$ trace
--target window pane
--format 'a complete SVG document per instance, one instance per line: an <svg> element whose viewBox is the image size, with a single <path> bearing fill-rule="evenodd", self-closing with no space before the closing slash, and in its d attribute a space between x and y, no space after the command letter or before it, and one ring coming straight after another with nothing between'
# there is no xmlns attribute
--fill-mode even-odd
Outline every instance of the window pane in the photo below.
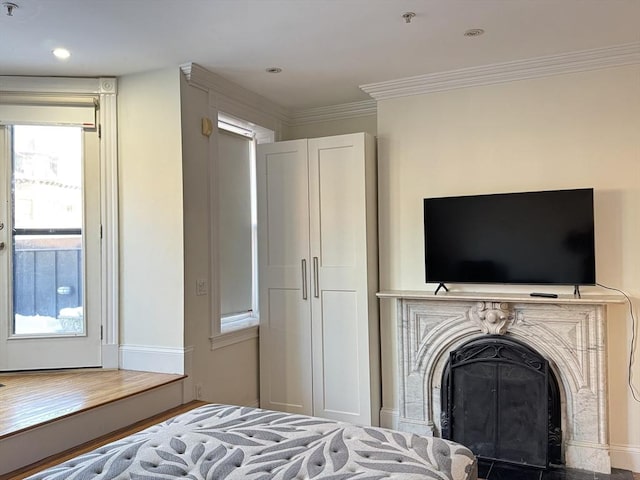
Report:
<svg viewBox="0 0 640 480"><path fill-rule="evenodd" d="M13 288L14 334L82 334L84 330L83 305L83 266L82 243L83 200L82 187L82 129L77 127L37 126L13 126L12 178L13 234Z"/></svg>
<svg viewBox="0 0 640 480"><path fill-rule="evenodd" d="M14 126L13 163L14 229L31 228L72 228L81 229L82 223L82 129L74 127L39 126Z"/></svg>
<svg viewBox="0 0 640 480"><path fill-rule="evenodd" d="M219 138L219 161L218 165L219 191L220 286L221 312L222 316L252 311L253 260L252 254L251 151L252 139L221 131Z"/></svg>

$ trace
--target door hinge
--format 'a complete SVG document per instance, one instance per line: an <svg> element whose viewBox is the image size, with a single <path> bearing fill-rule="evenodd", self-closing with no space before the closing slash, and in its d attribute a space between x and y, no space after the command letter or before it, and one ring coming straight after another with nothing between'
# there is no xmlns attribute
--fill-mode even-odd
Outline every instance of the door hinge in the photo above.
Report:
<svg viewBox="0 0 640 480"><path fill-rule="evenodd" d="M101 324L100 329L100 340L103 340L104 338L103 331L104 333L104 328Z"/></svg>
<svg viewBox="0 0 640 480"><path fill-rule="evenodd" d="M101 124L98 124L98 138L101 139Z"/></svg>

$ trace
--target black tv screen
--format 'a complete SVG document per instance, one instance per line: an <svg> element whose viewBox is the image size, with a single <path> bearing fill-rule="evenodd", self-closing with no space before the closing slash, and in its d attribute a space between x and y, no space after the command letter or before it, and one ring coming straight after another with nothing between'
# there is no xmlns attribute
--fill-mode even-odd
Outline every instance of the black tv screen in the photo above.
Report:
<svg viewBox="0 0 640 480"><path fill-rule="evenodd" d="M427 283L493 283L512 284L595 285L595 262L593 189L563 190L451 197L424 199L425 267Z"/></svg>

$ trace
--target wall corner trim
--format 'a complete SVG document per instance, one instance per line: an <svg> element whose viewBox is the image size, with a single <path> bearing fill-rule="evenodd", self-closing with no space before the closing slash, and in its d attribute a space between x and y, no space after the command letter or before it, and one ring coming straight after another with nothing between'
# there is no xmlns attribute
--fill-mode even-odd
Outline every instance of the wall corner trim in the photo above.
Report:
<svg viewBox="0 0 640 480"><path fill-rule="evenodd" d="M539 57L435 73L361 85L360 88L378 101L393 98L431 93L462 88L495 84L606 68L623 66L640 63L640 42Z"/></svg>

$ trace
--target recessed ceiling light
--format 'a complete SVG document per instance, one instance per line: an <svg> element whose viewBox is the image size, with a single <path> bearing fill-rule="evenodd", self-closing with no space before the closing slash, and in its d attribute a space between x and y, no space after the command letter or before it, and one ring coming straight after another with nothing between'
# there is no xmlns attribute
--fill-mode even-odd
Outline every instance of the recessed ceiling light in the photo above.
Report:
<svg viewBox="0 0 640 480"><path fill-rule="evenodd" d="M282 68L278 67L268 67L270 68L266 68L266 72L275 74L280 73L282 72Z"/></svg>
<svg viewBox="0 0 640 480"><path fill-rule="evenodd" d="M68 49L62 48L55 48L52 52L55 57L61 60L65 60L69 58L71 54Z"/></svg>
<svg viewBox="0 0 640 480"><path fill-rule="evenodd" d="M479 36L485 33L486 32L482 29L478 28L473 28L475 29L470 29L466 31L465 30L464 36L470 37L474 37Z"/></svg>

